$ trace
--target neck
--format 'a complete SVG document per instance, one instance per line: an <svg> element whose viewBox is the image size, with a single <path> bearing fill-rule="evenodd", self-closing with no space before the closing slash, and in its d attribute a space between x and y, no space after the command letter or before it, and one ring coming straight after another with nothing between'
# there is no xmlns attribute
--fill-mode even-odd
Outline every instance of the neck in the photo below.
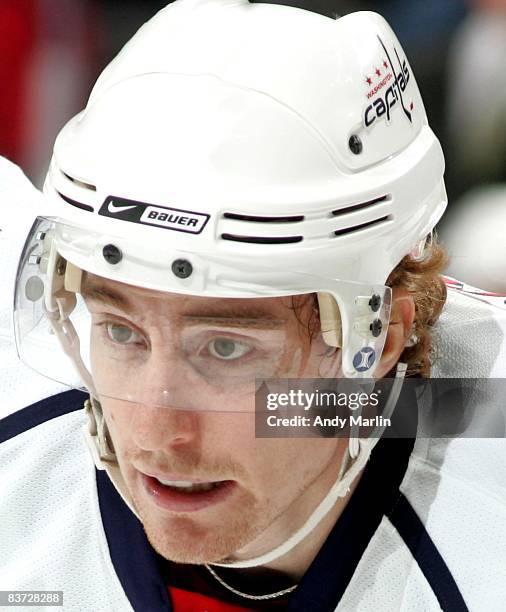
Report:
<svg viewBox="0 0 506 612"><path fill-rule="evenodd" d="M346 506L360 480L361 472L353 482L349 492L345 497L339 498L334 507L324 518L316 528L299 544L291 551L284 556L271 562L264 567L278 571L289 576L295 581L299 581L306 572L314 559L325 542Z"/></svg>

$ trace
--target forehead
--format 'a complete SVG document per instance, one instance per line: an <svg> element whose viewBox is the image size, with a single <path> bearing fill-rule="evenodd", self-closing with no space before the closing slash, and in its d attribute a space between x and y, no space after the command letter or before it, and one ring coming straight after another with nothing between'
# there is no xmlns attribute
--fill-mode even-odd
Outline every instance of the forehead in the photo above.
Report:
<svg viewBox="0 0 506 612"><path fill-rule="evenodd" d="M166 316L175 315L190 316L238 318L254 320L259 319L283 322L289 319L298 317L300 309L308 308L313 302L311 295L259 298L218 298L188 295L157 291L127 284L103 278L89 273L84 273L81 292L86 301L100 303L127 312L140 312L144 314L151 314L162 313Z"/></svg>

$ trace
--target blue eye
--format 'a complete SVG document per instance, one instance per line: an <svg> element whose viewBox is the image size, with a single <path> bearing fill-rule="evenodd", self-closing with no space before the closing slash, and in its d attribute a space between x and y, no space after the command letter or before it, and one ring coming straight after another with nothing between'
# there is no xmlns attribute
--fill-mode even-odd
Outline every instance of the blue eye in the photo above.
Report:
<svg viewBox="0 0 506 612"><path fill-rule="evenodd" d="M108 337L113 341L118 344L130 344L142 342L141 336L129 327L127 326L114 323L108 323L106 326Z"/></svg>
<svg viewBox="0 0 506 612"><path fill-rule="evenodd" d="M217 338L208 343L208 347L209 353L214 357L221 360L231 360L238 359L251 351L251 347L244 343L228 338Z"/></svg>

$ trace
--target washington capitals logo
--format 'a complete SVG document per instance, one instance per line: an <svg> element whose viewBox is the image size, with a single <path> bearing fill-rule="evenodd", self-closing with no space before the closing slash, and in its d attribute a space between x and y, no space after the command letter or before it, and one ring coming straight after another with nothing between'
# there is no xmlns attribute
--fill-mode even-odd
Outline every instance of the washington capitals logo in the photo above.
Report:
<svg viewBox="0 0 506 612"><path fill-rule="evenodd" d="M370 347L365 347L358 351L355 355L353 359L353 365L358 372L364 372L370 369L374 363L376 358L376 354L374 350Z"/></svg>
<svg viewBox="0 0 506 612"><path fill-rule="evenodd" d="M367 106L364 112L363 120L365 128L369 128L378 120L384 119L389 123L391 119L391 111L398 103L411 124L414 107L413 101L407 106L404 99L404 95L411 76L407 60L401 60L397 51L394 46L394 51L398 69L395 68L390 55L382 39L377 36L385 54L385 58L381 64L375 67L371 75L367 75L366 82L368 88L367 99L377 98ZM374 80L378 81L374 86Z"/></svg>

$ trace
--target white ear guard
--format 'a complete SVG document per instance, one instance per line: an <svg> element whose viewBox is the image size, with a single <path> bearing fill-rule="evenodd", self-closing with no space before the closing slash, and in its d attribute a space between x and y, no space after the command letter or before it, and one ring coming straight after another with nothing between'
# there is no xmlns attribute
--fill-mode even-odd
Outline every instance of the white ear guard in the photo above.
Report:
<svg viewBox="0 0 506 612"><path fill-rule="evenodd" d="M391 292L390 288L370 285L363 285L365 295L357 295L350 286L342 288L344 294L349 290L349 295L341 295L339 304L334 296L328 293L318 292L318 300L320 311L320 317L323 340L330 346L337 347L342 349L343 374L348 377L365 377L372 378L382 353L390 318Z"/></svg>

